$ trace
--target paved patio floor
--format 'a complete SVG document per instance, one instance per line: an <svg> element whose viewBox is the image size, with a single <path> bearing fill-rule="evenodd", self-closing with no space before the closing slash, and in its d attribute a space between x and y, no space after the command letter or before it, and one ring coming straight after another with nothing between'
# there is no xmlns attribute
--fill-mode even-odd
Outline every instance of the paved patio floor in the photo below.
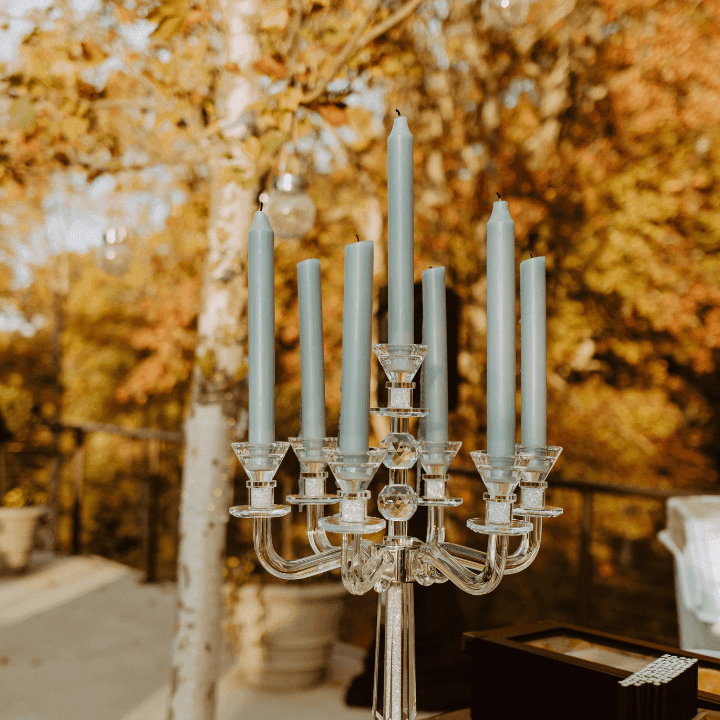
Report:
<svg viewBox="0 0 720 720"><path fill-rule="evenodd" d="M13 578L0 578L0 720L166 720L173 636L175 584L147 585L140 582L140 572L96 556L60 557L36 553L29 574ZM326 684L303 692L277 694L248 689L240 685L235 658L225 648L217 720L274 720L285 716L298 720L315 720L319 717L331 717L335 720L370 720L370 709L348 708L343 701L345 687L362 666L362 650L343 644L337 646Z"/></svg>

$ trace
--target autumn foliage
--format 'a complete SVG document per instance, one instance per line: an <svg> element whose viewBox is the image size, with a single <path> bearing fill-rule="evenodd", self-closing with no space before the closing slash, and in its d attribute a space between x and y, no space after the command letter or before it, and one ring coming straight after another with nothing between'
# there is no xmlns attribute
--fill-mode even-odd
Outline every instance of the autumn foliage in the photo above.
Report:
<svg viewBox="0 0 720 720"><path fill-rule="evenodd" d="M717 480L720 440L720 185L720 2L537 0L525 25L505 33L488 26L477 2L423 3L405 20L373 35L403 4L390 1L368 21L365 3L324 0L266 3L256 21L263 52L254 65L266 88L245 136L225 136L217 123L216 92L237 68L223 63L211 4L167 1L159 4L139 3L133 11L112 2L102 6L112 21L83 35L63 20L29 35L22 48L23 67L4 75L5 122L0 131L0 195L6 209L24 203L36 213L51 173L79 170L90 180L104 173L132 172L141 150L142 165L173 164L191 200L169 220L166 231L140 241L130 275L110 285L87 257L75 258L63 343L63 415L70 417L178 429L187 402L209 188L208 175L196 170L211 157L232 157L233 143L240 143L253 165L240 173L244 182L265 188L284 160L305 173L318 209L317 225L302 243L276 243L278 438L299 431L299 347L294 265L311 255L322 260L329 431L336 428L339 410L343 248L356 237L377 240L376 286L386 283L386 140L394 107L407 116L415 141L416 280L428 265L446 265L450 285L460 298L460 402L451 417L451 436L464 441L459 464L485 443L485 225L497 190L507 199L515 222L518 262L530 253L546 256L548 297L549 441L565 448L555 473L561 478L645 486L709 488ZM3 338L0 402L4 414L30 407L40 426L49 391L31 375L47 365L48 332L29 339ZM657 510L629 501L599 507L604 531L635 538L656 530ZM26 314L50 312L45 269L37 269L32 287L19 292L6 277L4 291ZM143 18L157 25L144 51L121 49L117 33ZM362 87L377 92L386 111L381 124L362 103ZM468 501L457 517L471 516L481 493L477 483L456 483ZM113 54L122 56L122 69L109 69L104 85L87 79ZM18 352L37 359L31 371L17 367ZM313 162L320 144L331 159L326 169ZM172 262L154 252L160 243L172 247ZM346 59L331 79L326 75L346 48ZM612 573L612 557L599 557L601 572ZM13 233L2 230L8 249ZM628 522L627 508L640 508Z"/></svg>

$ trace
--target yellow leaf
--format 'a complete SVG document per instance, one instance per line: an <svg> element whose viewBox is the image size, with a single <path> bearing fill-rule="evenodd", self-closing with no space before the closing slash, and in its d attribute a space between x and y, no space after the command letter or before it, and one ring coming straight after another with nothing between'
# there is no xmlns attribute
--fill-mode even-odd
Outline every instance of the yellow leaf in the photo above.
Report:
<svg viewBox="0 0 720 720"><path fill-rule="evenodd" d="M262 147L260 142L258 138L253 135L243 142L243 147L246 153L252 157L256 159L259 157L262 151Z"/></svg>
<svg viewBox="0 0 720 720"><path fill-rule="evenodd" d="M278 109L291 111L294 112L298 108L303 96L302 90L298 88L291 88L279 95L278 102Z"/></svg>
<svg viewBox="0 0 720 720"><path fill-rule="evenodd" d="M275 9L265 16L261 22L260 28L265 30L275 28L282 30L284 30L288 23L289 19L288 9L282 8L280 9Z"/></svg>
<svg viewBox="0 0 720 720"><path fill-rule="evenodd" d="M88 126L87 120L73 116L68 116L62 122L60 128L62 133L68 140L73 141L86 134Z"/></svg>
<svg viewBox="0 0 720 720"><path fill-rule="evenodd" d="M33 126L36 116L32 106L32 102L29 97L21 97L14 102L10 109L10 118L9 127L12 129L19 129L26 130Z"/></svg>

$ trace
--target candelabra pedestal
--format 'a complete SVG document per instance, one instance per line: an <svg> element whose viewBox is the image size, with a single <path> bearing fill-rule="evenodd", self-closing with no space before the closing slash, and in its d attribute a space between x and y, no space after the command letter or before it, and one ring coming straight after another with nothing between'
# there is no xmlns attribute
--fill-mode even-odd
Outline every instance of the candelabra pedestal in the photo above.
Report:
<svg viewBox="0 0 720 720"><path fill-rule="evenodd" d="M532 564L540 546L542 519L560 514L562 510L544 506L545 481L562 448L557 447L527 448L517 445L513 456L501 457L478 451L470 453L487 489L485 515L466 521L471 530L487 537L486 552L444 541L444 511L463 502L447 495L447 471L462 443L449 441L416 440L409 432L409 418L426 416L427 410L412 407L413 379L427 352L427 345L380 345L373 348L388 377L389 405L370 412L391 418L391 430L379 447L352 453L338 447L334 438L315 440L299 438L263 445L236 443L232 446L249 477L250 505L230 508L233 516L253 519L255 551L262 566L275 576L286 579L300 579L340 567L344 585L352 594L363 594L373 589L379 593L373 720L413 720L416 713L415 640L412 582L428 585L449 580L469 594L480 595L494 591L504 575L519 572ZM296 560L285 560L274 551L269 519L289 513L290 506L273 504L274 474L291 444L301 464L299 493L287 497L289 503L307 507L307 533L314 555ZM367 516L370 484L381 462L389 469L389 482L376 498L381 518ZM428 522L425 542L408 535L408 522L420 504L428 506ZM419 461L425 472L420 496L408 482L409 470ZM337 483L338 495L325 494L326 465L330 467ZM388 527L380 545L363 537ZM325 504L340 503L340 512L327 518L324 513ZM511 536L520 537L520 547L512 554L507 553ZM332 544L327 533L340 534L340 545ZM521 493L519 506L515 506L517 484Z"/></svg>

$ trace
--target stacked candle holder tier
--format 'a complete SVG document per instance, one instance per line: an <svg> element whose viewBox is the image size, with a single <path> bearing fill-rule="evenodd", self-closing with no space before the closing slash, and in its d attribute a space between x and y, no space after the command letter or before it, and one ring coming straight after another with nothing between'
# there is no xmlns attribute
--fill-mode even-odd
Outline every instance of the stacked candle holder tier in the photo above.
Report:
<svg viewBox="0 0 720 720"><path fill-rule="evenodd" d="M249 477L250 505L231 508L232 515L253 519L255 551L263 567L276 577L287 579L305 578L340 567L344 586L355 595L374 590L379 593L378 634L384 632L384 644L379 636L377 647L385 647L385 657L377 659L373 716L377 720L412 720L415 715L415 682L413 582L428 585L449 580L469 594L480 595L494 591L505 574L514 574L530 566L540 547L542 519L560 514L562 510L545 506L546 479L562 448L516 446L513 456L493 456L482 450L470 454L485 485L485 516L467 520L467 527L488 539L486 552L445 541L444 508L459 506L463 500L447 495L448 470L462 443L416 440L409 431L409 418L424 416L428 411L413 407L413 379L428 349L422 345L374 345L374 350L388 378L389 402L386 408L371 408L371 412L391 418L391 429L379 447L362 452L343 452L337 448L337 438L311 441L291 437L290 442L251 446L247 443L233 443L233 449ZM274 473L290 445L300 461L299 493L286 497L288 503L307 508L307 535L314 554L293 561L280 558L273 546L269 520L290 512L290 506L273 504ZM368 489L381 463L389 469L389 482L377 496L377 505L382 518L367 516ZM407 535L408 522L421 504L429 508L425 541ZM409 472L419 461L424 473L418 483L419 495L409 482ZM327 466L335 478L338 494L326 495ZM362 537L386 529L382 543L374 543ZM508 542L513 535L520 538L519 548L510 555ZM324 515L325 505L339 504L338 514ZM340 545L332 544L327 533L340 534ZM381 699L377 691L380 677L384 691ZM520 503L514 492L520 486Z"/></svg>

